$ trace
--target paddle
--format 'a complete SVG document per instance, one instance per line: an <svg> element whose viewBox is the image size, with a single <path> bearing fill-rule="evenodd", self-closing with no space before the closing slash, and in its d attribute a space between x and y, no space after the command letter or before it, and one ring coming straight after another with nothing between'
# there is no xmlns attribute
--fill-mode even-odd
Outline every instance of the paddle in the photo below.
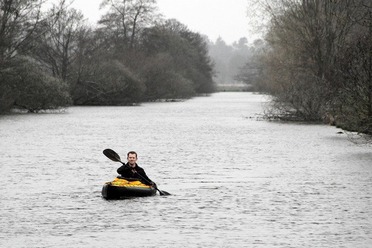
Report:
<svg viewBox="0 0 372 248"><path fill-rule="evenodd" d="M111 149L105 149L103 152L103 154L111 160L113 161L122 163L124 165L126 164L122 162L119 155L114 151ZM156 185L154 186L157 191L158 191L160 195L171 195L168 192L159 190ZM137 174L140 178L148 183L151 183L139 174L137 172Z"/></svg>

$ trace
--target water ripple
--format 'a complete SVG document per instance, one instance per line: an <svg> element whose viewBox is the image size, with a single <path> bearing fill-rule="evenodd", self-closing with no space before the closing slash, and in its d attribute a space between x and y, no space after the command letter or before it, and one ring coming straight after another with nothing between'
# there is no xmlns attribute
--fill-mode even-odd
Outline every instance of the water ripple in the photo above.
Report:
<svg viewBox="0 0 372 248"><path fill-rule="evenodd" d="M352 143L332 127L317 125L288 124L260 121L244 116L255 116L261 112L265 100L264 96L248 93L218 93L208 97L199 97L180 103L151 103L136 107L72 107L66 114L46 115L16 115L1 117L0 122L0 161L2 172L0 176L0 247L104 247L111 246L140 247L272 247L367 248L372 242L372 166L371 145ZM104 183L113 179L120 164L112 162L101 154L104 148L113 148L124 158L128 150L138 150L139 162L161 190L166 190L173 195L108 201L101 198L101 189Z"/></svg>

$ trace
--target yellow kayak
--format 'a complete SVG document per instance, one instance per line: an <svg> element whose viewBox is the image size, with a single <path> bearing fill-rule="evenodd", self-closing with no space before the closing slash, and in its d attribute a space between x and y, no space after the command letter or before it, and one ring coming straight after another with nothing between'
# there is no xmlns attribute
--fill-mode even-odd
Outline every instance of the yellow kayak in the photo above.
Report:
<svg viewBox="0 0 372 248"><path fill-rule="evenodd" d="M135 197L139 197L152 196L156 194L156 189L141 182L137 179L122 178L116 177L113 181L105 183L102 189L102 194L103 198L108 199L122 199Z"/></svg>

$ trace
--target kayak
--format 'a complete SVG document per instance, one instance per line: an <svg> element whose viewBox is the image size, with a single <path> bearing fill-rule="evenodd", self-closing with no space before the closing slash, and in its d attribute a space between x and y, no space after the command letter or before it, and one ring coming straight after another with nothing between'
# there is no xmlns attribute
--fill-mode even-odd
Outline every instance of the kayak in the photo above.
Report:
<svg viewBox="0 0 372 248"><path fill-rule="evenodd" d="M102 194L103 198L108 199L122 199L136 197L143 197L156 195L157 190L153 187L144 184L137 179L124 178L116 177L113 181L105 183L102 189Z"/></svg>

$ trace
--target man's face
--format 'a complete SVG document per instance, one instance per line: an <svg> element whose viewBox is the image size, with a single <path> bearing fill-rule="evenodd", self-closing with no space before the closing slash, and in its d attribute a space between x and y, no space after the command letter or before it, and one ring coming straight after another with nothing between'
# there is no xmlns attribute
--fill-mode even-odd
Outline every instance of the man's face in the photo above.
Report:
<svg viewBox="0 0 372 248"><path fill-rule="evenodd" d="M137 159L137 158L136 154L129 154L127 158L128 161L130 166L134 167L136 163Z"/></svg>

